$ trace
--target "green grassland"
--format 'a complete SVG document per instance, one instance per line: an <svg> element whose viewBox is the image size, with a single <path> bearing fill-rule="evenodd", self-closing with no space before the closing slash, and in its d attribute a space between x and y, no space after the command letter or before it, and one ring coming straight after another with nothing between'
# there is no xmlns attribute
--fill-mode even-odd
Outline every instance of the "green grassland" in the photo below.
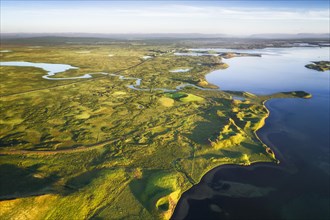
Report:
<svg viewBox="0 0 330 220"><path fill-rule="evenodd" d="M54 81L42 79L46 71L30 67L0 67L1 86L0 95L0 185L0 219L169 219L182 193L198 182L205 173L222 164L237 164L248 165L258 161L277 162L274 153L262 143L256 135L256 131L262 126L269 112L263 105L267 99L292 97L307 98L309 94L302 92L276 94L268 96L258 96L242 92L227 92L216 90L205 90L189 87L177 92L167 92L152 90L158 88L173 89L180 84L189 83L206 87L211 86L204 83L206 74L215 69L227 68L220 57L207 56L185 57L172 55L175 48L172 44L153 45L114 43L110 45L44 45L40 47L31 47L31 45L2 45L1 50L9 50L13 52L1 53L1 61L21 61L69 64L80 68L57 74L56 77L79 76L86 73L105 72L143 79L140 88L150 89L146 91L131 90L126 85L133 84L135 80L123 80L110 75L95 75L90 79ZM171 73L169 70L188 66L192 69L186 73ZM232 96L243 96L245 101L233 100ZM149 55L153 57L144 61L143 56Z"/></svg>

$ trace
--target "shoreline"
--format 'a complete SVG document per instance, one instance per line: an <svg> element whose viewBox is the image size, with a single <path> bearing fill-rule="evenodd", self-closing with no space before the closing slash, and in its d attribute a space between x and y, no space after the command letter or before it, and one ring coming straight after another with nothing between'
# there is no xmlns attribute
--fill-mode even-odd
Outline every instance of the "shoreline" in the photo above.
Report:
<svg viewBox="0 0 330 220"><path fill-rule="evenodd" d="M267 154L271 156L275 161L272 162L268 161L254 161L247 165L243 164L231 164L225 163L215 167L203 174L199 182L195 184L190 188L182 193L172 215L170 219L181 219L187 216L186 215L181 218L178 218L174 216L175 211L177 206L182 198L185 203L188 198L182 197L182 195L195 187L200 184L203 184L203 181L205 181L205 178L210 178L209 175L213 176L216 171L223 168L229 167L233 167L237 166L245 169L250 167L251 169L258 165L263 166L267 164L271 167L286 170L285 167L279 166L278 165L283 163L278 159L277 155L283 158L278 150L275 146L270 146L266 144L258 134L259 131L265 126L266 122L270 115L271 111L265 104L269 101L279 97L270 97L262 101L262 105L266 110L267 112L265 116L261 118L257 128L253 132L257 140L261 143L265 150ZM290 92L280 92L267 95L270 96L277 94L290 94L294 92L294 91ZM182 211L187 211L189 208L189 204L186 203L187 207L181 207ZM309 95L305 97L294 97L299 98L307 99L312 97L311 94L307 93ZM206 81L206 75L211 74L209 73L204 76ZM175 214L180 216L180 210L179 213ZM226 63L225 63L228 67L230 66ZM291 97L285 97L286 99ZM231 92L236 92L234 91L228 91ZM219 90L221 90L218 85ZM268 139L267 137L268 141L271 141ZM222 69L217 69L220 70ZM259 96L261 95L256 95Z"/></svg>
<svg viewBox="0 0 330 220"><path fill-rule="evenodd" d="M205 183L207 179L212 179L216 172L217 172L221 169L232 168L237 167L245 169L253 169L257 166L264 166L266 165L270 167L285 170L279 166L280 162L276 157L274 149L271 148L261 140L257 133L261 128L263 128L266 123L266 119L268 118L270 114L270 110L266 107L265 103L273 98L265 99L262 103L263 107L266 109L267 113L261 120L259 125L257 129L252 132L255 136L261 143L264 147L267 154L267 148L271 149L273 153L274 157L273 157L276 161L277 162L261 161L254 161L252 162L248 165L245 164L225 163L215 167L203 174L199 182L195 184L187 190L183 192L179 198L178 202L174 209L174 211L170 219L181 219L185 218L187 214L183 216L181 216L183 212L187 212L189 209L189 204L186 202L191 198L185 198L184 193L188 192L188 191L192 190L199 185ZM184 207L179 208L183 210L177 211L178 213L175 214L176 211L175 211L178 206L181 199L183 199L184 200L180 202L182 203L186 203ZM200 199L205 199L209 197L205 196L203 197L197 197ZM177 214L179 216L173 216Z"/></svg>
<svg viewBox="0 0 330 220"><path fill-rule="evenodd" d="M276 159L276 163L279 164L280 162L281 161L276 158L276 155L273 149L272 149L266 144L261 139L257 133L260 129L264 127L266 123L266 119L269 118L270 114L270 110L267 108L266 103L268 101L272 99L271 97L270 99L264 100L262 103L263 107L266 109L267 113L261 120L257 129L253 131L253 132L256 137L262 144L265 148L266 152L272 156L275 161ZM266 150L270 149L271 151L271 153Z"/></svg>
<svg viewBox="0 0 330 220"><path fill-rule="evenodd" d="M270 113L274 113L271 121L272 125L271 127L275 127L275 130L271 130L270 126L260 134L260 128L259 131L259 136L271 149L275 151L277 158L281 159L281 163L279 164L260 162L254 163L248 166L240 166L233 164L225 165L221 165L211 171L199 182L199 186L192 187L192 191L183 196L182 195L182 200L178 206L182 206L180 212L176 212L171 219L182 219L186 218L190 219L193 215L194 211L199 204L203 204L212 205L212 204L216 205L222 209L224 214L227 208L235 208L230 204L226 204L226 201L241 201L238 197L235 198L225 193L227 192L215 187L211 194L206 191L203 195L203 190L207 189L211 190L213 186L218 186L217 183L221 184L230 181L245 184L251 184L261 188L262 190L263 183L260 184L262 185L256 184L265 177L261 175L268 174L275 177L271 179L277 180L282 180L286 183L289 181L295 183L299 181L294 179L301 178L300 181L305 177L303 168L297 167L296 160L293 161L289 158L282 157L282 155L277 153L280 149L272 147L275 142L277 147L281 141L271 142L276 140L278 134L281 135L278 129L279 121L277 121L278 115L277 113L282 112L281 109L271 107L273 103L266 103L272 99L265 101L265 104ZM283 193L283 188L286 190L291 190L296 193L302 192L295 186L284 186L280 183L274 183L274 186L279 195L275 192L256 199L258 202L281 198L285 197L285 190ZM255 176L246 180L238 175L242 173ZM254 199L242 196L242 199L258 204ZM276 175L278 169L280 172L280 177ZM273 183L269 180L263 179L267 183ZM286 149L284 143L281 149ZM313 164L312 173L316 167ZM299 199L299 196L294 196L295 199ZM276 210L272 210L273 212L277 214ZM312 179L309 184L313 184ZM192 209L193 210L188 212L188 209ZM287 155L289 156L293 155L292 153ZM297 160L301 162L298 156ZM205 208L202 208L204 212L205 213ZM267 212L267 210L263 210L263 212ZM290 113L284 113L287 115ZM235 178L233 180L229 178ZM271 204L275 203L269 202Z"/></svg>

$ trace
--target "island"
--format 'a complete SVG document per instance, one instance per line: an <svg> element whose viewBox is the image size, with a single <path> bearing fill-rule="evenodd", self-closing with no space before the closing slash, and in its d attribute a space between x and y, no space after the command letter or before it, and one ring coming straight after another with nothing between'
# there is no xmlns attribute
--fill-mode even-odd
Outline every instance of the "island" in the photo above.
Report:
<svg viewBox="0 0 330 220"><path fill-rule="evenodd" d="M330 70L330 61L314 61L310 64L305 65L305 67L311 69L324 72L325 71L326 71Z"/></svg>

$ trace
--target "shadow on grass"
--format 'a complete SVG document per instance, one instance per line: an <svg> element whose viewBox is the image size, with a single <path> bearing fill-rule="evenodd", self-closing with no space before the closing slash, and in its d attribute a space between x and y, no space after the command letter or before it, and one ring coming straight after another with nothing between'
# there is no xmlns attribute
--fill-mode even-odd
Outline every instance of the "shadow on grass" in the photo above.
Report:
<svg viewBox="0 0 330 220"><path fill-rule="evenodd" d="M38 174L38 170L39 166L34 166L23 168L10 164L4 164L0 166L0 199L2 200L27 197L34 195L42 195L48 193L54 193L54 190L52 189L52 185L59 180L59 176L55 173L45 177L40 174Z"/></svg>
<svg viewBox="0 0 330 220"><path fill-rule="evenodd" d="M66 189L61 193L64 195L68 195L77 191L85 187L91 183L94 179L98 178L101 174L101 170L91 170L93 171L88 171L77 176L72 178L66 182L65 187Z"/></svg>
<svg viewBox="0 0 330 220"><path fill-rule="evenodd" d="M238 158L242 156L242 153L241 152L228 150L221 149L222 154L223 152L224 157L234 158Z"/></svg>
<svg viewBox="0 0 330 220"><path fill-rule="evenodd" d="M173 189L169 188L166 184L166 182L164 182L164 186L160 186L154 182L158 180L163 178L164 173L160 172L156 173L151 173L147 174L141 179L136 179L132 181L129 185L131 191L135 197L140 203L144 208L150 212L154 211L153 210L158 208L163 211L167 211L169 207L169 206L168 202L162 203L164 204L158 206L156 205L158 200L162 197L168 195L173 192Z"/></svg>
<svg viewBox="0 0 330 220"><path fill-rule="evenodd" d="M252 154L264 153L265 151L266 150L262 147L256 147L256 145L251 144L247 143L243 143L245 142L241 143L242 146L250 151L251 155ZM260 144L261 146L261 143Z"/></svg>
<svg viewBox="0 0 330 220"><path fill-rule="evenodd" d="M219 133L222 129L228 122L223 117L219 117L217 113L217 112L222 110L218 107L211 107L213 108L209 109L200 116L202 116L204 120L196 123L196 127L195 127L190 135L188 135L188 138L194 141L199 144L210 144L209 140L210 140L214 141L219 135Z"/></svg>

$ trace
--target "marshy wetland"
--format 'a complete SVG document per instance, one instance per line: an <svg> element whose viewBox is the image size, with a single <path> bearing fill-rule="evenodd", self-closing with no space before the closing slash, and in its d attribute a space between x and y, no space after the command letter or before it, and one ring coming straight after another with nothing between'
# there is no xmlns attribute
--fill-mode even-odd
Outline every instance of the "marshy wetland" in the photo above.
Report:
<svg viewBox="0 0 330 220"><path fill-rule="evenodd" d="M172 43L145 43L115 42L103 45L89 43L79 44L39 44L34 43L16 44L12 43L1 44L1 51L10 51L1 54L0 127L0 173L1 177L0 208L0 219L26 218L31 219L170 219L182 194L200 182L203 176L220 165L233 164L248 167L258 162L282 163L281 149L263 136L261 130L268 126L266 118L273 115L265 106L273 100L299 100L303 103L319 96L314 85L273 88L269 85L269 90L249 90L249 83L236 79L233 83L237 87L226 87L225 79L215 80L218 76L232 75L230 71L246 59L257 59L247 69L265 59L262 54L248 52L201 52L180 48ZM248 189L264 195L273 190L268 188L260 192L254 187ZM54 71L44 65L63 65ZM25 62L19 66L5 62ZM280 52L272 57L284 59ZM217 216L227 217L220 211ZM213 209L222 210L217 204ZM182 213L178 218L186 217ZM312 73L317 80L319 76Z"/></svg>

